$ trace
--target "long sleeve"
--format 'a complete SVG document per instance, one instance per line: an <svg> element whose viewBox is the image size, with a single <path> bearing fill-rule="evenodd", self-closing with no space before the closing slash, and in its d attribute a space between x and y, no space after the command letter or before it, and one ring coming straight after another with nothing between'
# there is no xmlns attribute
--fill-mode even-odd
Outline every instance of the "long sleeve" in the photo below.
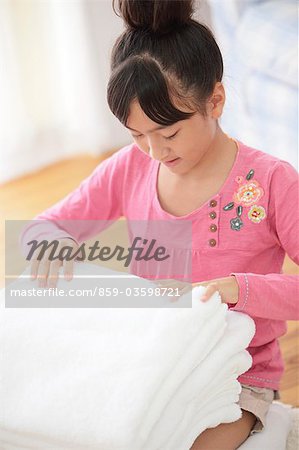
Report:
<svg viewBox="0 0 299 450"><path fill-rule="evenodd" d="M236 277L239 288L239 295L238 302L232 306L233 310L244 312L256 317L277 320L299 320L299 277L296 275L288 275L276 273L263 274L247 273L236 273L234 272L229 274ZM295 263L299 265L299 193L298 174L292 165L285 161L278 161L273 169L269 188L270 190L269 196L268 217L270 231L273 235L276 242Z"/></svg>
<svg viewBox="0 0 299 450"><path fill-rule="evenodd" d="M20 238L23 251L26 255L27 243L34 239L41 240L51 237L51 240L66 237L70 237L80 243L103 230L122 215L123 205L123 169L122 165L126 159L122 157L126 152L126 146L99 164L89 177L84 180L77 188L63 199L37 216L25 227Z"/></svg>

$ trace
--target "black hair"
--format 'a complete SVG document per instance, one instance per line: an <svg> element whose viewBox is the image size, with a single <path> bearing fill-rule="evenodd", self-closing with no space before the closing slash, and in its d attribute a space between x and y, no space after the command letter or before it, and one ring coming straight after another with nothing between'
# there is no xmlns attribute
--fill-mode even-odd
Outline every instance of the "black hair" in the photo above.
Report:
<svg viewBox="0 0 299 450"><path fill-rule="evenodd" d="M206 102L213 92L215 83L222 80L223 72L223 62L221 53L213 35L209 28L193 19L193 0L118 0L118 10L125 22L127 28L119 37L113 47L111 55L111 74L107 88L107 101L112 112L122 124L126 126L132 100L137 100L145 114L156 123L166 126L171 125L178 121L188 119L197 111L206 117ZM186 112L176 108L173 102L174 98L181 104L195 110L194 112ZM115 0L113 0L113 10L118 15L115 9Z"/></svg>

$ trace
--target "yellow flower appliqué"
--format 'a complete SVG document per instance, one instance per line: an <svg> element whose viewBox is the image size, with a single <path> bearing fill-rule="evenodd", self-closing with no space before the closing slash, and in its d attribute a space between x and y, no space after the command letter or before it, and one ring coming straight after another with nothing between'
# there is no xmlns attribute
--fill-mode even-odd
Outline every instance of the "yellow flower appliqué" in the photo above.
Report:
<svg viewBox="0 0 299 450"><path fill-rule="evenodd" d="M255 223L260 223L266 216L265 208L256 204L264 196L264 191L257 180L253 179L255 173L254 169L250 169L245 179L241 176L236 176L235 182L239 184L239 188L233 195L233 201L230 202L223 207L223 211L230 211L235 209L237 216L230 219L230 225L232 230L236 231L240 231L244 225L243 221L241 219L244 207L251 207L248 213L248 219ZM236 205L239 205L235 208Z"/></svg>
<svg viewBox="0 0 299 450"><path fill-rule="evenodd" d="M264 194L264 192L262 188L256 180L252 180L243 185L241 185L236 193L234 193L234 201L239 204L243 206L248 207L252 205L255 205L258 201Z"/></svg>
<svg viewBox="0 0 299 450"><path fill-rule="evenodd" d="M251 207L248 213L248 217L252 222L257 223L261 222L266 216L266 212L264 208L261 206L255 205Z"/></svg>

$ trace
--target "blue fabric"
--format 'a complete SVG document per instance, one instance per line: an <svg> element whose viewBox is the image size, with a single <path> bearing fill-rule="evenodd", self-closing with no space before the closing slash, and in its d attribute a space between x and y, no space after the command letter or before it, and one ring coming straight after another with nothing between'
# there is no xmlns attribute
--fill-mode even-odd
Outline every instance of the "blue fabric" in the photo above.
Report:
<svg viewBox="0 0 299 450"><path fill-rule="evenodd" d="M297 45L298 33L297 0L271 0L266 1L258 0L226 0L225 2L217 0L210 0L211 17L215 35L222 52L224 60L224 76L223 81L226 89L227 99L223 115L220 122L225 132L249 145L260 149L289 162L297 168L298 164L298 54Z"/></svg>

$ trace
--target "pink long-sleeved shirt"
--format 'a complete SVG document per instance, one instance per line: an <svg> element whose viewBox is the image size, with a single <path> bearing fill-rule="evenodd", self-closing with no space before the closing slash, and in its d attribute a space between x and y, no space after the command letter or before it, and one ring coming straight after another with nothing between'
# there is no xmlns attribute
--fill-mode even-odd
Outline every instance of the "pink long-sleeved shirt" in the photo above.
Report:
<svg viewBox="0 0 299 450"><path fill-rule="evenodd" d="M286 333L286 320L299 320L298 276L282 274L282 266L286 252L293 261L299 264L298 228L299 206L298 173L290 164L254 148L249 147L238 141L238 152L233 166L225 182L219 191L199 208L184 216L178 217L164 211L159 203L156 186L159 163L145 154L134 144L128 145L100 164L78 188L64 199L39 215L35 219L58 220L66 219L115 220L122 216L132 220L192 220L192 283L234 275L239 285L239 297L236 305L229 304L229 308L248 314L255 320L256 332L248 348L253 360L252 368L238 378L241 383L278 390L284 369L278 338ZM72 233L73 238L81 243L90 236L80 228ZM33 224L26 230L23 240L27 242L35 228ZM55 237L65 237L65 231L59 230Z"/></svg>

